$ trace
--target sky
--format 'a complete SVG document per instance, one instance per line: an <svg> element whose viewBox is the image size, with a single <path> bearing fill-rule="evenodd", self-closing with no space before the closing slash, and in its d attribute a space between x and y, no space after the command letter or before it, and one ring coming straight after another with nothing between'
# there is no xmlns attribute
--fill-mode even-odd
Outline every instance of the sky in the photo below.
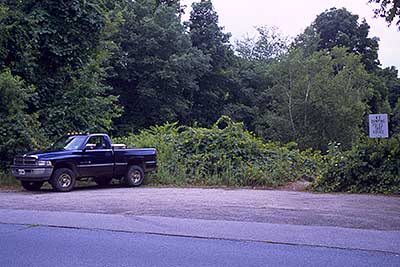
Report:
<svg viewBox="0 0 400 267"><path fill-rule="evenodd" d="M221 26L225 27L225 32L229 32L233 35L231 41L244 38L247 34L254 37L256 33L255 27L264 25L278 27L283 35L294 37L303 32L305 28L311 24L315 19L317 15L332 7L340 8L344 7L352 13L358 15L360 19L365 18L370 27L370 38L375 36L380 38L379 47L379 59L383 67L394 66L400 70L400 32L394 24L389 27L383 18L374 18L373 8L378 5L368 4L368 0L304 0L302 1L290 0L212 0L213 4L219 16ZM201 1L185 0L181 0L182 4L187 6L184 19L188 20L192 2Z"/></svg>

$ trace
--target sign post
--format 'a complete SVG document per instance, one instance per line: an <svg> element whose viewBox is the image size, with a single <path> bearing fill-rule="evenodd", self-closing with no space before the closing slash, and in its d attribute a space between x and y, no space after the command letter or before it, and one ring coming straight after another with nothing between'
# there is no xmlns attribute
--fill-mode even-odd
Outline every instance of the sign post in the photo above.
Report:
<svg viewBox="0 0 400 267"><path fill-rule="evenodd" d="M370 138L389 138L388 115L386 114L372 114L370 115L369 116L369 134Z"/></svg>

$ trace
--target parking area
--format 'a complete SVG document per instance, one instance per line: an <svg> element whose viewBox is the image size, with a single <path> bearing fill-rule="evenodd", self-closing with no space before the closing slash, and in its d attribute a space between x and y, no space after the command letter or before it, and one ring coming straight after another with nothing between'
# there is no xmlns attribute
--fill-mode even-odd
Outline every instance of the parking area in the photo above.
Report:
<svg viewBox="0 0 400 267"><path fill-rule="evenodd" d="M273 190L221 189L175 188L152 188L148 187L132 188L126 188L115 185L107 188L87 187L79 188L69 193L55 193L49 190L43 190L35 193L24 191L0 190L0 209L14 209L46 211L64 211L88 213L115 214L138 216L142 215L212 220L221 220L286 224L325 226L335 226L349 228L385 230L400 230L400 197L394 197L367 195L335 194L317 194L305 192L277 191Z"/></svg>

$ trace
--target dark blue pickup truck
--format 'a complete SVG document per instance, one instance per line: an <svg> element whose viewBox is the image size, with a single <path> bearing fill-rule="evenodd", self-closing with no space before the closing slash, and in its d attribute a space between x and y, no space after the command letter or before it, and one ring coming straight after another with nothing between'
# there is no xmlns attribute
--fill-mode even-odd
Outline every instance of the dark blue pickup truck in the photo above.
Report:
<svg viewBox="0 0 400 267"><path fill-rule="evenodd" d="M76 180L87 178L93 178L96 183L100 185L108 185L113 178L119 179L127 185L133 187L140 186L143 182L145 173L155 171L157 166L156 157L156 151L154 148L134 149L127 149L125 145L119 144L112 144L111 140L107 134L96 134L78 135L67 135L57 141L52 147L45 151L34 152L15 157L12 172L26 190L33 191L39 190L46 181L50 183L55 191L64 192L72 190Z"/></svg>

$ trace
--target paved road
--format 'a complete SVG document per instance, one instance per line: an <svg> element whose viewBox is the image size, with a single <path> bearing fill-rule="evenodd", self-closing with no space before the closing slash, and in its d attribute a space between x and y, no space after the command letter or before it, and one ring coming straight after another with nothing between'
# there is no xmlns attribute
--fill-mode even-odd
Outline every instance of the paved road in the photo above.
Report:
<svg viewBox="0 0 400 267"><path fill-rule="evenodd" d="M294 192L255 190L144 188L127 189L115 186L103 189L83 188L64 194L44 190L35 194L23 191L0 192L0 266L291 266L400 266L400 197L354 195L317 194Z"/></svg>
<svg viewBox="0 0 400 267"><path fill-rule="evenodd" d="M0 225L0 266L36 266L41 267L52 266L306 266L400 266L400 256L388 253L337 249L319 247L283 245L253 242L207 239L189 238L143 234L136 234L96 230L90 230L38 227L27 227L12 225Z"/></svg>
<svg viewBox="0 0 400 267"><path fill-rule="evenodd" d="M327 194L265 190L235 190L213 189L185 189L163 188L127 188L115 187L103 189L94 188L82 188L66 194L44 191L37 193L24 192L0 192L0 209L22 209L48 211L66 211L88 213L119 214L138 216L138 215L217 220L256 222L286 224L325 226L334 226L352 228L384 230L400 230L400 197L391 197L367 195Z"/></svg>

